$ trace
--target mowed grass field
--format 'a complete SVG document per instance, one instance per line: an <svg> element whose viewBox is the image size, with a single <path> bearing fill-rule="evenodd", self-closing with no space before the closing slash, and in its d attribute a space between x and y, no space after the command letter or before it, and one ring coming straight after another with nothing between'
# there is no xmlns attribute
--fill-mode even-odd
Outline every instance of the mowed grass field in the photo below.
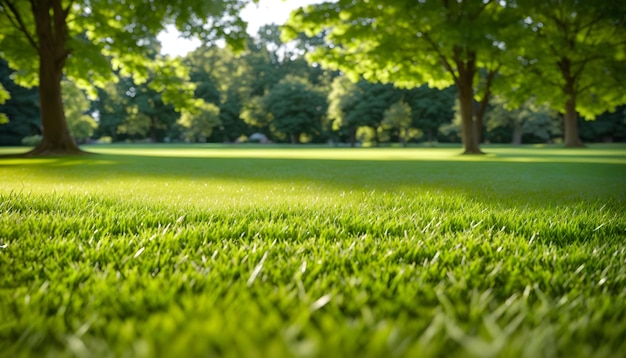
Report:
<svg viewBox="0 0 626 358"><path fill-rule="evenodd" d="M459 148L346 148L189 145L85 146L96 155L64 158L0 159L0 356L5 357L582 357L624 357L626 348L626 145L597 145L575 151L552 147L485 147L486 157L463 157Z"/></svg>

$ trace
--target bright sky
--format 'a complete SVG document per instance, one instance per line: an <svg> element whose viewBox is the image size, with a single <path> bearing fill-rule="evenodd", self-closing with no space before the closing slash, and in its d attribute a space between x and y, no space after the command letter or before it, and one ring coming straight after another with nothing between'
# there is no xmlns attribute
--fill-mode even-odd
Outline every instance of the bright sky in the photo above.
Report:
<svg viewBox="0 0 626 358"><path fill-rule="evenodd" d="M299 7L310 4L322 2L321 0L261 0L256 4L250 3L241 13L242 18L248 22L248 34L255 35L260 27L265 24L272 23L283 24L287 19L291 11ZM165 32L160 34L158 37L162 44L162 53L174 56L184 55L198 47L201 41L195 40L190 40L179 38L176 29L172 26Z"/></svg>

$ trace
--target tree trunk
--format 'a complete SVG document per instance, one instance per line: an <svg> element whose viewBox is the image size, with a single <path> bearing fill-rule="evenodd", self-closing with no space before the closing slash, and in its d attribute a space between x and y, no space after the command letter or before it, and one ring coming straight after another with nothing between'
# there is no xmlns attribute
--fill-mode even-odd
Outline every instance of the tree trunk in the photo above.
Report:
<svg viewBox="0 0 626 358"><path fill-rule="evenodd" d="M484 119L485 114L488 106L491 95L491 86L494 79L499 69L495 69L493 70L489 70L485 79L485 87L484 92L475 114L476 120L476 136L477 143L483 143Z"/></svg>
<svg viewBox="0 0 626 358"><path fill-rule="evenodd" d="M476 124L474 120L474 116L473 81L476 69L475 64L475 54L470 52L466 54L466 58L461 57L461 48L455 48L455 61L458 71L458 75L456 79L456 85L459 98L461 117L462 138L464 149L464 154L484 154L480 149L478 144L476 128Z"/></svg>
<svg viewBox="0 0 626 358"><path fill-rule="evenodd" d="M578 128L578 117L576 109L575 94L571 93L566 103L566 109L564 117L564 146L570 148L581 147L585 147L579 137Z"/></svg>
<svg viewBox="0 0 626 358"><path fill-rule="evenodd" d="M349 127L349 140L351 148L356 146L356 129L354 126L350 126L352 127Z"/></svg>
<svg viewBox="0 0 626 358"><path fill-rule="evenodd" d="M379 147L380 145L379 135L377 129L372 127L369 127L373 129L374 137L375 147Z"/></svg>
<svg viewBox="0 0 626 358"><path fill-rule="evenodd" d="M158 121L154 118L150 117L150 129L149 127L150 135L150 141L151 143L155 143L158 141L157 134L156 121ZM206 142L206 138L205 141L203 142Z"/></svg>
<svg viewBox="0 0 626 358"><path fill-rule="evenodd" d="M515 145L520 145L522 144L523 128L520 126L514 126L512 134L512 144Z"/></svg>
<svg viewBox="0 0 626 358"><path fill-rule="evenodd" d="M567 58L562 58L558 63L565 81L565 85L563 89L567 97L564 119L564 147L585 147L579 137L578 130L578 118L576 110L576 95L577 95L575 86L576 76L572 75L571 66L571 61Z"/></svg>
<svg viewBox="0 0 626 358"><path fill-rule="evenodd" d="M433 131L430 127L427 131L427 135L428 141L432 147L433 139Z"/></svg>
<svg viewBox="0 0 626 358"><path fill-rule="evenodd" d="M39 155L61 155L86 154L81 151L70 134L66 120L62 101L61 82L65 61L69 53L66 49L67 31L67 26L66 22L67 12L62 9L61 0L40 0L32 2L32 10L35 17L36 31L39 42L38 46L39 62L39 95L42 120L43 136L40 144L26 155L30 156Z"/></svg>

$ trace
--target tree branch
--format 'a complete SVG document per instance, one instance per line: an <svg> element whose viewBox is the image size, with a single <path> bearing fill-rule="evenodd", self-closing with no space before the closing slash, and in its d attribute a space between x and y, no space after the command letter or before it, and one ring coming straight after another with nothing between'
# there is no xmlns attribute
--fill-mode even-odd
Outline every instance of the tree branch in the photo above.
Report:
<svg viewBox="0 0 626 358"><path fill-rule="evenodd" d="M478 10L472 17L472 19L475 19L480 16L480 15L484 10L487 6L493 2L493 0L489 0L483 3L483 4Z"/></svg>
<svg viewBox="0 0 626 358"><path fill-rule="evenodd" d="M531 65L528 69L536 75L542 78L541 79L541 80L548 83L549 84L559 88L563 87L562 86L562 84L560 84L551 80L544 76L544 75L538 68Z"/></svg>
<svg viewBox="0 0 626 358"><path fill-rule="evenodd" d="M437 54L441 60L444 66L452 76L455 83L459 83L458 82L459 79L454 70L450 64L447 58L445 57L436 44L430 37L427 33L423 33L423 37L431 47Z"/></svg>
<svg viewBox="0 0 626 358"><path fill-rule="evenodd" d="M25 35L29 43L35 50L39 50L39 46L37 42L30 32L28 30L19 12L15 6L11 1L7 0L0 0L0 3L6 4L7 7L13 15L14 19L10 16L7 11L7 17L14 27L15 27Z"/></svg>
<svg viewBox="0 0 626 358"><path fill-rule="evenodd" d="M64 10L63 9L64 16L66 19L70 12L71 8L73 5L75 1L76 0L70 0L68 4Z"/></svg>

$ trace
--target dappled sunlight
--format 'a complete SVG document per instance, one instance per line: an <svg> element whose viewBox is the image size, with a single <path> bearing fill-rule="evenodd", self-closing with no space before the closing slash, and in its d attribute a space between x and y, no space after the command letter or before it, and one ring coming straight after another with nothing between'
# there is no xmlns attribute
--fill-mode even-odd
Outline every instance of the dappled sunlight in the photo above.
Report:
<svg viewBox="0 0 626 358"><path fill-rule="evenodd" d="M300 203L324 202L333 203L336 197L346 193L389 192L416 195L427 192L461 196L493 205L542 205L546 197L557 197L563 202L609 198L613 200L626 200L624 181L626 174L626 161L623 148L595 148L573 151L558 148L508 147L487 148L488 155L479 156L461 156L457 148L329 148L323 147L188 145L143 145L138 147L121 145L117 146L92 146L87 149L96 154L91 156L44 158L7 158L0 160L0 172L3 176L2 191L16 190L42 194L54 192L105 194L111 197L209 207L279 202Z"/></svg>
<svg viewBox="0 0 626 358"><path fill-rule="evenodd" d="M160 145L136 147L129 146L109 147L89 147L90 152L105 154L162 157L201 158L243 158L310 159L364 161L469 161L544 162L603 163L626 164L626 147L611 149L583 149L575 150L560 148L543 148L539 149L531 147L516 148L510 147L485 147L486 155L478 156L465 156L460 154L460 149L452 147L440 148L344 148L322 147L297 147L285 146L267 147L262 145L230 146L180 146L172 148Z"/></svg>

